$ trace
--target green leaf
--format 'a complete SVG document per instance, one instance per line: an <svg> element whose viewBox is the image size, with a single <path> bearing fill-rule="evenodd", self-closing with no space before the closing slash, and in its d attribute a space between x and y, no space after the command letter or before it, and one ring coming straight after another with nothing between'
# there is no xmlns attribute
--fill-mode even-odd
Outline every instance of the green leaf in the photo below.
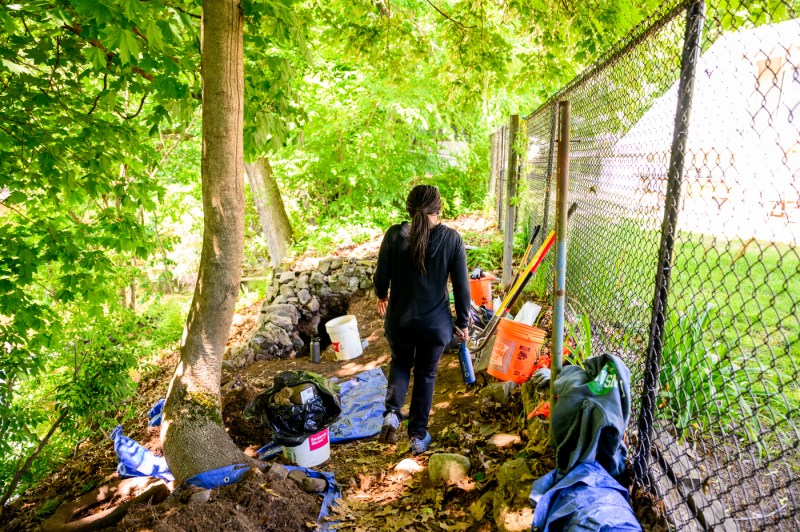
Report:
<svg viewBox="0 0 800 532"><path fill-rule="evenodd" d="M138 58L140 52L137 38L134 33L128 30L122 30L120 36L119 47L120 55L120 59L123 65L129 63L131 59Z"/></svg>
<svg viewBox="0 0 800 532"><path fill-rule="evenodd" d="M115 104L117 95L115 91L108 90L102 92L106 93L102 95L99 101L99 105L104 108L109 109L113 109Z"/></svg>
<svg viewBox="0 0 800 532"><path fill-rule="evenodd" d="M11 192L11 194L6 198L5 203L10 204L17 204L24 203L27 198L25 194L20 191L16 190Z"/></svg>
<svg viewBox="0 0 800 532"><path fill-rule="evenodd" d="M20 28L20 25L15 18L11 16L2 9L0 9L0 23L5 30L8 35L12 35L17 34Z"/></svg>
<svg viewBox="0 0 800 532"><path fill-rule="evenodd" d="M88 61L93 65L95 69L100 70L105 69L107 65L107 61L105 53L99 48L93 46L86 49L86 56Z"/></svg>
<svg viewBox="0 0 800 532"><path fill-rule="evenodd" d="M151 19L145 24L144 33L148 41L151 48L160 51L164 51L164 45L161 31L156 22L156 21Z"/></svg>
<svg viewBox="0 0 800 532"><path fill-rule="evenodd" d="M37 158L40 168L42 172L47 174L51 173L55 165L56 159L50 152L44 151L40 152Z"/></svg>
<svg viewBox="0 0 800 532"><path fill-rule="evenodd" d="M15 74L32 74L33 72L32 70L24 65L21 65L6 59L2 58L0 61L9 71Z"/></svg>

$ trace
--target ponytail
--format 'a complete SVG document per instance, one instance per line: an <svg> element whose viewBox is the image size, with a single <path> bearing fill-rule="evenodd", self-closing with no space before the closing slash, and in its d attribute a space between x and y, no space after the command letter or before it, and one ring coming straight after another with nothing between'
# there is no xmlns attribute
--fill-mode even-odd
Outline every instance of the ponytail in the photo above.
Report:
<svg viewBox="0 0 800 532"><path fill-rule="evenodd" d="M425 261L431 228L431 224L428 215L437 214L441 211L441 198L438 190L435 186L427 185L417 185L409 194L406 205L407 210L412 219L410 231L410 239L412 264L424 277L426 274Z"/></svg>

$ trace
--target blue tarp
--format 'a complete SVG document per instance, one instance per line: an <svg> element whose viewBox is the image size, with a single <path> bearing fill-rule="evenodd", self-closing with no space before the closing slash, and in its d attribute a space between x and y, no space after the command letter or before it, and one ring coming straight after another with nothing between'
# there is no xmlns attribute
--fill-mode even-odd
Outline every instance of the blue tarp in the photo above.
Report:
<svg viewBox="0 0 800 532"><path fill-rule="evenodd" d="M326 517L330 515L330 510L335 500L341 498L342 494L341 489L335 479L333 473L327 472L320 472L312 469L295 466L285 466L289 471L296 470L301 470L308 476L314 478L322 479L326 480L327 484L326 491L322 494L323 498L320 511L317 520L321 530L328 530L331 525L336 523L332 521L328 522L322 520Z"/></svg>
<svg viewBox="0 0 800 532"><path fill-rule="evenodd" d="M337 421L329 426L329 437L332 444L347 442L353 440L367 438L380 433L385 408L384 403L388 386L388 382L380 367L357 374L352 379L340 384L340 392L342 412ZM260 459L265 460L275 457L282 452L283 447L273 440L257 451Z"/></svg>
<svg viewBox="0 0 800 532"><path fill-rule="evenodd" d="M126 478L142 476L153 476L171 483L174 479L168 468L164 457L158 457L138 443L122 434L122 426L118 425L112 432L110 437L114 442L114 448L119 461L117 471L121 477Z"/></svg>
<svg viewBox="0 0 800 532"><path fill-rule="evenodd" d="M120 425L113 430L110 437L114 442L114 449L118 458L117 472L124 478L143 476L150 476L160 478L168 482L174 481L174 477L169 470L165 458L157 456L137 442L127 437L122 434L122 426ZM209 489L216 488L238 482L251 467L243 464L233 465L201 473L187 480L189 484Z"/></svg>
<svg viewBox="0 0 800 532"><path fill-rule="evenodd" d="M598 462L585 462L579 464L563 477L556 469L534 482L530 495L530 501L534 508L534 516L531 530L538 532L575 531L642 531L641 527L637 521L628 501L628 493Z"/></svg>
<svg viewBox="0 0 800 532"><path fill-rule="evenodd" d="M160 426L162 422L162 415L163 409L165 402L165 398L161 398L154 404L148 412L148 416L150 420L147 426Z"/></svg>
<svg viewBox="0 0 800 532"><path fill-rule="evenodd" d="M207 489L212 489L233 484L241 480L247 472L251 470L251 466L244 464L236 464L200 473L186 480L189 485L195 486Z"/></svg>
<svg viewBox="0 0 800 532"><path fill-rule="evenodd" d="M329 427L331 443L340 443L370 437L380 433L385 408L384 403L388 385L387 379L380 368L376 368L358 374L352 379L340 384L342 412L338 420Z"/></svg>

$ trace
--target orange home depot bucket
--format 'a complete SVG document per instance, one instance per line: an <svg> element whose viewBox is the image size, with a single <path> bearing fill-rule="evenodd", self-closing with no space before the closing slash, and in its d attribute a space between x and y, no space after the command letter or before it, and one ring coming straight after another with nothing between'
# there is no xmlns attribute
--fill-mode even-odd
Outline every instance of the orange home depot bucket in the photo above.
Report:
<svg viewBox="0 0 800 532"><path fill-rule="evenodd" d="M500 318L487 372L491 375L503 381L512 381L518 384L525 382L532 374L545 338L546 334L543 330L504 318Z"/></svg>
<svg viewBox="0 0 800 532"><path fill-rule="evenodd" d="M491 283L494 278L493 276L486 276L479 279L470 279L469 282L471 298L475 305L479 306L483 305L490 310L494 310L492 299Z"/></svg>

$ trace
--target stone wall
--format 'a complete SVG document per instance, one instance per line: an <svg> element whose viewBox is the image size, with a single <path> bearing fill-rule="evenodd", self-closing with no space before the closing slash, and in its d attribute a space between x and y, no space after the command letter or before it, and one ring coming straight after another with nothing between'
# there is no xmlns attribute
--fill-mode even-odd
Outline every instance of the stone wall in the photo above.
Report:
<svg viewBox="0 0 800 532"><path fill-rule="evenodd" d="M331 319L346 314L352 295L361 290L371 290L375 261L350 259L341 257L332 257L321 260L317 269L308 271L276 270L260 310L257 327L249 341L245 344L231 348L225 357L225 363L234 368L240 368L253 361L277 358L291 358L308 354L307 344L310 337L320 336L322 350L329 344L329 338L324 328L324 323Z"/></svg>

